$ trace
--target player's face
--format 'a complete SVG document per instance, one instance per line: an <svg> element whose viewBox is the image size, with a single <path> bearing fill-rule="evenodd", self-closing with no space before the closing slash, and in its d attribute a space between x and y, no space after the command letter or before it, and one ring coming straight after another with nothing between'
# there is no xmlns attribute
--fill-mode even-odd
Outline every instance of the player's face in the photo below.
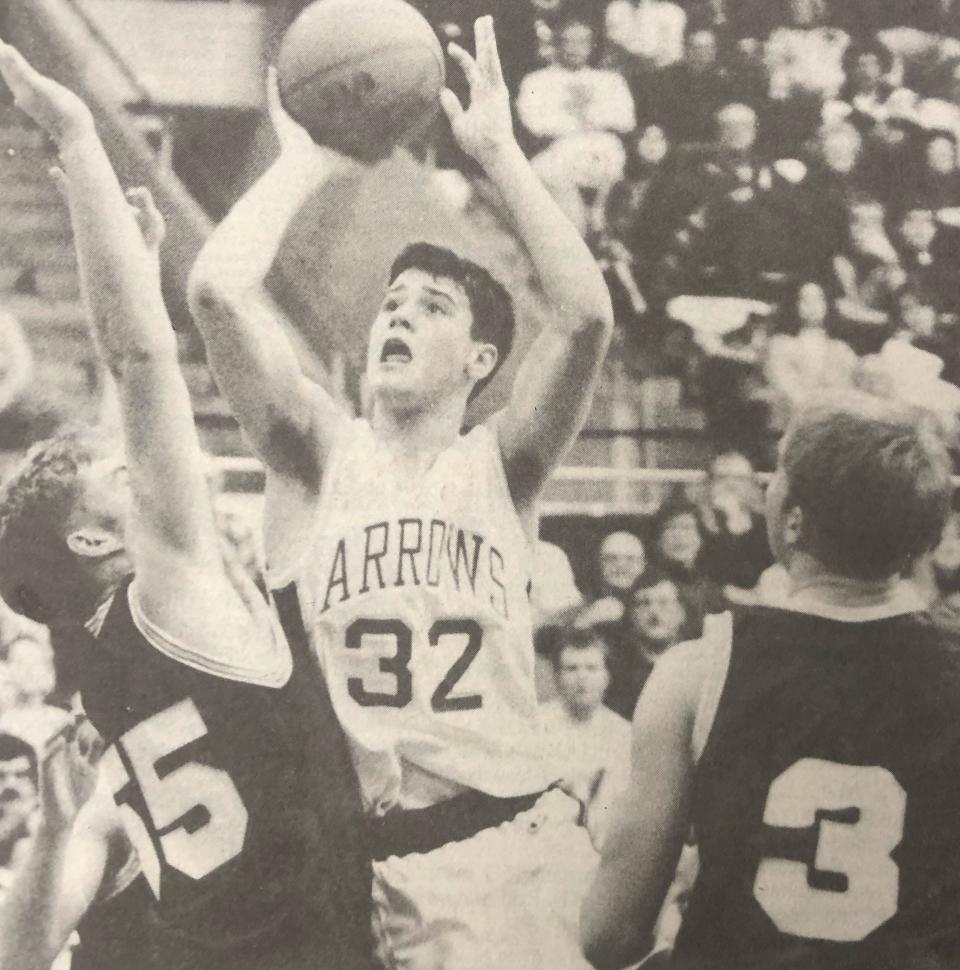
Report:
<svg viewBox="0 0 960 970"><path fill-rule="evenodd" d="M598 645L574 649L568 648L561 651L557 676L559 692L567 706L578 711L592 711L601 704L609 682L609 676L602 646Z"/></svg>
<svg viewBox="0 0 960 970"><path fill-rule="evenodd" d="M20 836L29 817L36 805L36 790L32 776L30 760L24 755L7 761L0 761L0 846L6 846L12 839Z"/></svg>
<svg viewBox="0 0 960 970"><path fill-rule="evenodd" d="M477 344L471 337L473 319L469 301L463 289L452 281L411 268L401 274L388 290L370 333L366 370L369 387L375 397L387 397L393 403L412 408L429 404L470 387L474 381L469 372L470 361L475 356Z"/></svg>

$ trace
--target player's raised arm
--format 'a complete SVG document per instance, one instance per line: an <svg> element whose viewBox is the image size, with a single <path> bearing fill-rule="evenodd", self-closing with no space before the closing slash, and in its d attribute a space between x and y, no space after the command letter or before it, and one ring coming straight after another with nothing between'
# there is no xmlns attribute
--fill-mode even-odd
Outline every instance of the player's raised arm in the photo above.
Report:
<svg viewBox="0 0 960 970"><path fill-rule="evenodd" d="M442 103L459 145L479 163L498 190L518 234L527 249L552 310L552 318L530 350L515 383L512 399L499 421L500 442L514 499L520 506L532 501L574 440L586 417L612 333L613 315L609 294L599 269L586 244L541 183L520 150L513 133L509 99L498 56L492 18L484 16L475 23L476 58L452 44L449 53L462 66L470 86L470 105L466 110L450 90L442 92Z"/></svg>
<svg viewBox="0 0 960 970"><path fill-rule="evenodd" d="M338 164L336 153L316 146L280 105L275 76L271 70L267 93L271 117L281 148L279 158L223 219L202 251L193 270L190 289L190 306L202 335L216 381L259 458L276 474L297 479L309 488L317 488L324 454L347 417L324 389L305 377L282 322L282 313L266 290L265 281L292 218Z"/></svg>
<svg viewBox="0 0 960 970"><path fill-rule="evenodd" d="M693 776L692 731L699 690L702 649L697 642L674 647L656 666L642 694L634 716L630 782L615 807L610 829L603 846L600 868L585 899L581 915L581 935L585 956L599 970L619 970L640 961L652 948L654 927L675 871L688 825L689 807Z"/></svg>
<svg viewBox="0 0 960 970"><path fill-rule="evenodd" d="M196 432L189 395L179 365L176 341L162 297L158 253L163 234L163 221L146 189L124 194L98 136L90 110L74 93L34 70L14 48L0 42L0 71L13 92L17 105L47 131L59 149L61 169L54 174L69 203L84 296L96 346L117 385L127 467L134 504L129 541L142 587L158 576L162 587L172 554L178 560L220 563L219 540L209 496L204 459Z"/></svg>

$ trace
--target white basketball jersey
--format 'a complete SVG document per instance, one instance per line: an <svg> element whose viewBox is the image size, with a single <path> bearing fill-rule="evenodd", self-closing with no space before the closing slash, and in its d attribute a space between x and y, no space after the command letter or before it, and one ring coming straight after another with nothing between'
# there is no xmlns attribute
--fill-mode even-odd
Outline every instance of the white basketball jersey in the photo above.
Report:
<svg viewBox="0 0 960 970"><path fill-rule="evenodd" d="M365 798L371 810L382 813L396 804L417 808L469 788L506 798L543 789L559 777L544 753L536 696L529 596L532 551L509 493L498 443L490 428L479 425L440 454L431 468L417 480L403 480L364 419L356 420L333 449L326 464L320 498L304 523L298 567L271 573L271 586L296 582L305 624L315 647L339 718L351 742Z"/></svg>

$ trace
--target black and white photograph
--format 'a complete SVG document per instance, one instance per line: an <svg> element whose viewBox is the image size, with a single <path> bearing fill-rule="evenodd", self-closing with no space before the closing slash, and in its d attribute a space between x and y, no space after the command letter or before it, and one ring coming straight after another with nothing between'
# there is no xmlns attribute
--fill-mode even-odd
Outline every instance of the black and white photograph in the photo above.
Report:
<svg viewBox="0 0 960 970"><path fill-rule="evenodd" d="M0 970L960 970L960 0L0 0Z"/></svg>

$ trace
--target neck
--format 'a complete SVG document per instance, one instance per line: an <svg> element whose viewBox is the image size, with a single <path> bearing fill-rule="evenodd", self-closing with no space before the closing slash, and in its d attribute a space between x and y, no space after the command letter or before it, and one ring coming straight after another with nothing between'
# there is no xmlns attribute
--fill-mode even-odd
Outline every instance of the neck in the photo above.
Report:
<svg viewBox="0 0 960 970"><path fill-rule="evenodd" d="M434 455L448 447L457 439L463 425L466 407L466 401L458 396L451 396L435 405L421 409L411 410L392 408L383 399L375 401L371 424L377 438L408 454L417 455Z"/></svg>
<svg viewBox="0 0 960 970"><path fill-rule="evenodd" d="M862 579L841 575L830 570L814 557L802 552L796 552L792 557L786 568L789 573L791 596L803 592L815 593L821 599L847 604L852 598L861 599L873 599L888 596L896 587L901 578L899 575L877 579Z"/></svg>

